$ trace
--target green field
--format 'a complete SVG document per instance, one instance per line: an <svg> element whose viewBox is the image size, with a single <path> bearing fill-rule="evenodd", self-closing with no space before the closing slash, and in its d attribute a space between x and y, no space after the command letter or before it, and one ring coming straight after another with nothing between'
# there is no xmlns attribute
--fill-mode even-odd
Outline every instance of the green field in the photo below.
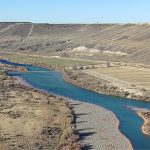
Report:
<svg viewBox="0 0 150 150"><path fill-rule="evenodd" d="M0 58L2 59L6 59L10 61L12 61L18 63L33 64L37 64L47 66L47 67L51 66L55 66L57 65L59 67L71 67L75 65L87 65L94 64L93 62L89 61L74 60L62 58L44 58L41 56L36 57L24 55L7 54L0 54Z"/></svg>

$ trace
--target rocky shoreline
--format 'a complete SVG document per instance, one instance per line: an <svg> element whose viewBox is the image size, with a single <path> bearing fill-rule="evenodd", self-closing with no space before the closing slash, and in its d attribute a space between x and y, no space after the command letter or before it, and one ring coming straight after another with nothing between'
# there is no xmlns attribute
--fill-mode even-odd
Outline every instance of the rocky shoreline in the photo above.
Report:
<svg viewBox="0 0 150 150"><path fill-rule="evenodd" d="M6 75L4 71L1 71L0 74L0 140L1 144L0 145L0 149L40 149L73 150L81 150L81 145L79 141L79 136L74 126L75 122L74 117L74 113L67 99L60 97L54 96L38 90L20 84L17 80ZM11 71L15 71L12 66ZM1 70L3 70L2 65L0 66ZM7 70L5 67L5 71Z"/></svg>
<svg viewBox="0 0 150 150"><path fill-rule="evenodd" d="M144 120L144 123L141 129L142 129L142 132L147 135L150 136L150 112L146 111L140 111L136 113Z"/></svg>
<svg viewBox="0 0 150 150"><path fill-rule="evenodd" d="M108 83L108 82L102 79L99 79L90 75L84 73L80 71L66 70L64 71L62 71L64 80L76 86L82 87L95 92L107 95L115 96L119 97L123 97L137 100L150 101L150 95L144 91L141 92L145 93L141 96L142 95L137 95L133 93L128 92L130 91L126 91L120 90L117 86L113 86L109 84Z"/></svg>

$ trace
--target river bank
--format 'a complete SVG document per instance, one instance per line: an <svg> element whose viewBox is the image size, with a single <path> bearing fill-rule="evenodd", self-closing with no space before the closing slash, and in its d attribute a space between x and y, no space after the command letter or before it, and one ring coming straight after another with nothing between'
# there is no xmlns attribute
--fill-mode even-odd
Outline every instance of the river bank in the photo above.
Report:
<svg viewBox="0 0 150 150"><path fill-rule="evenodd" d="M144 122L141 128L143 133L149 136L150 136L150 111L140 111L136 113L144 120Z"/></svg>
<svg viewBox="0 0 150 150"><path fill-rule="evenodd" d="M133 150L132 145L128 139L118 130L119 122L115 115L112 112L105 109L99 106L93 105L95 104L84 103L79 101L68 99L69 104L73 110L74 111L75 121L75 127L78 132L80 136L80 141L82 146L83 144L83 149L104 150L104 149L119 150ZM20 85L21 84L26 84L26 83L19 78Z"/></svg>
<svg viewBox="0 0 150 150"><path fill-rule="evenodd" d="M77 132L74 127L74 114L69 103L67 99L49 94L43 92L24 85L20 84L21 79L19 81L6 75L3 71L0 72L0 140L1 144L0 145L0 149L6 149L4 150L15 149L40 149L71 150L81 150L81 145L79 142L79 136ZM12 66L11 71L15 71ZM1 64L1 70L3 69Z"/></svg>
<svg viewBox="0 0 150 150"><path fill-rule="evenodd" d="M38 66L50 69L59 71L63 74L64 80L76 86L84 88L98 93L108 95L120 97L124 97L129 99L146 101L150 101L150 95L149 91L145 90L144 88L140 88L135 85L125 86L124 84L123 87L119 87L119 85L117 84L113 85L111 82L106 79L96 77L86 73L85 74L86 70L83 72L83 70L75 70L72 68L76 68L80 63L83 64L83 62L78 62L78 61L73 63L68 61L65 61L65 63L60 59L52 60L52 64L51 62L43 61L47 58L42 58L42 60L37 60L33 59L33 57L31 60L28 58L23 58L22 60L14 58L13 59L2 55L0 58L3 59L9 60L18 63L24 63L26 64ZM88 63L86 62L85 66L89 64L90 62ZM69 62L71 66L69 68ZM16 56L19 57L19 55ZM32 59L34 60L32 61L31 61ZM67 69L70 68L72 69Z"/></svg>
<svg viewBox="0 0 150 150"><path fill-rule="evenodd" d="M129 87L129 89L128 89L125 87L124 89L120 89L119 86L115 86L111 84L106 80L92 76L93 75L85 74L85 73L81 71L70 70L61 71L63 72L63 77L65 81L70 83L76 86L77 86L96 92L102 94L114 96L120 97L124 97L130 99L137 100L150 101L150 93L149 93L143 89L136 89L134 85L134 87Z"/></svg>
<svg viewBox="0 0 150 150"><path fill-rule="evenodd" d="M120 132L118 126L119 126L119 122L115 115L112 112L105 109L99 106L93 104L85 103L79 101L68 99L69 104L73 110L74 111L75 123L75 127L78 132L80 136L80 141L82 146L83 144L83 149L88 150L86 149L101 150L107 149L116 150L133 150L132 145L128 139ZM20 78L19 79L18 81L22 84L26 84L27 83Z"/></svg>
<svg viewBox="0 0 150 150"><path fill-rule="evenodd" d="M107 82L103 80L98 80L98 79L86 74L82 73L83 72L78 73L65 71L64 70L63 75L64 80L70 83L80 87L85 88L92 91L107 95L117 96L122 97L128 98L136 100L139 100L150 101L150 99L149 95L143 94L143 96L139 96L135 94L127 92L121 91L118 90L117 87L108 86ZM150 136L150 112L146 111L140 111L136 110L137 114L144 120L144 122L141 128L142 132L145 134ZM145 92L144 90L143 92Z"/></svg>
<svg viewBox="0 0 150 150"><path fill-rule="evenodd" d="M121 150L119 149L126 150L132 150L132 146L128 139L120 132L118 128L119 122L113 113L101 107L94 105L68 99L69 103L66 104L73 110L76 124L76 129L80 134L80 136L81 144L84 145L84 149L90 148L96 150L110 149L115 150ZM17 80L13 79L16 84L23 84L18 87L22 88L25 84L24 90L26 90L22 93L33 91L32 87L25 87L29 85L21 78L19 77L16 77ZM45 95L47 93L41 92L40 91L33 89L35 90L37 96L37 93L41 93ZM58 101L59 100L64 101L64 98L58 98ZM75 148L78 148L79 145L74 145ZM40 98L41 97L37 97L39 102ZM55 106L55 100L53 106L54 107ZM57 114L55 115L59 115L61 114ZM53 96L56 98L57 99L57 97ZM26 97L26 95L23 96ZM43 113L43 112L44 111L40 112ZM44 115L40 116L43 117L43 116ZM72 147L71 150L73 149Z"/></svg>

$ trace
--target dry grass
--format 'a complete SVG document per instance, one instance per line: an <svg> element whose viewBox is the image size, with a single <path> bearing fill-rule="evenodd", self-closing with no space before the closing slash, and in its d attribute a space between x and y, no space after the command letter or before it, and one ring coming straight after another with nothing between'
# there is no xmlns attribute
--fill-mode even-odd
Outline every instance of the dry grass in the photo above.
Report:
<svg viewBox="0 0 150 150"><path fill-rule="evenodd" d="M127 81L133 84L141 86L149 90L150 90L150 69L144 68L135 67L127 66L122 66L120 67L114 67L104 68L96 69L97 72L105 74L118 78L122 80Z"/></svg>
<svg viewBox="0 0 150 150"><path fill-rule="evenodd" d="M0 142L1 140L0 149L10 150L8 149L53 149L57 150L57 149L61 150L66 149L78 150L82 147L78 142L78 136L76 132L73 127L73 113L66 99L47 94L43 92L36 90L32 88L21 85L14 79L8 77L1 71L0 80Z"/></svg>

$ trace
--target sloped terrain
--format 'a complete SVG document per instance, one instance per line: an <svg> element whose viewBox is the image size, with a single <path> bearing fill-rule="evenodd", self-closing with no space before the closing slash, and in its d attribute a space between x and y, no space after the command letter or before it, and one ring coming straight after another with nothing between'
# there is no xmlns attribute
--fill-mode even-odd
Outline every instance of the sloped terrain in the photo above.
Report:
<svg viewBox="0 0 150 150"><path fill-rule="evenodd" d="M150 64L149 58L150 56L150 47L149 43L150 39L150 24L126 24L122 25L118 24L93 24L89 25L81 24L43 24L21 23L0 23L0 51L14 52L23 53L54 56L71 57L87 59L100 60L124 61L141 63Z"/></svg>

